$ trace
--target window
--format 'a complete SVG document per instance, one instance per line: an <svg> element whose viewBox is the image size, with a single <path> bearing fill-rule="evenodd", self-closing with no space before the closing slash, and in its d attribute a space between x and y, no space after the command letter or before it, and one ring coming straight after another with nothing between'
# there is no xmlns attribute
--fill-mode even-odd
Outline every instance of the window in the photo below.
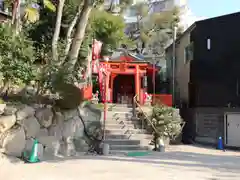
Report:
<svg viewBox="0 0 240 180"><path fill-rule="evenodd" d="M150 9L149 13L150 11L150 15L152 13L157 13L163 11L166 7L165 6L165 2L158 1L156 2L151 3L149 9Z"/></svg>
<svg viewBox="0 0 240 180"><path fill-rule="evenodd" d="M211 39L207 39L207 49L210 50L211 48Z"/></svg>
<svg viewBox="0 0 240 180"><path fill-rule="evenodd" d="M193 43L190 43L189 45L185 47L184 52L184 62L187 63L192 60L193 60Z"/></svg>

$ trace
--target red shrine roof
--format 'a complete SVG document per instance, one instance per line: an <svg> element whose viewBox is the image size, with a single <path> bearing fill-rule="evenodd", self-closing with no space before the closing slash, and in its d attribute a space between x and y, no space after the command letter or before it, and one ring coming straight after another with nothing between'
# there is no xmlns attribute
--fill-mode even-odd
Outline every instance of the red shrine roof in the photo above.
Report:
<svg viewBox="0 0 240 180"><path fill-rule="evenodd" d="M126 52L122 51L116 51L118 52L114 52L112 55L112 56L109 57L109 62L119 62L123 61L133 63L150 63L144 59L144 56L137 54L130 53L125 51Z"/></svg>
<svg viewBox="0 0 240 180"><path fill-rule="evenodd" d="M112 54L113 55L107 58L109 58L108 62L114 62L118 63L122 62L135 63L141 63L148 64L147 71L148 74L152 74L154 71L156 72L160 71L161 67L155 66L148 61L145 60L144 56L140 54L136 54L130 53L125 50L126 51L122 50L121 51L117 51ZM103 58L101 61L105 61Z"/></svg>

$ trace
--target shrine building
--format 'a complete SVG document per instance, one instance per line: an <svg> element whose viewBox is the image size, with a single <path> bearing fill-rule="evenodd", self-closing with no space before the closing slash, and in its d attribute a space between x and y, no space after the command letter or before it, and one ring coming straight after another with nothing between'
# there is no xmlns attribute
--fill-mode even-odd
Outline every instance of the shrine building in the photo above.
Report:
<svg viewBox="0 0 240 180"><path fill-rule="evenodd" d="M108 91L107 89L108 94L107 101L111 103L132 104L133 98L137 93L138 96L138 100L140 104L144 104L144 96L147 91L147 75L151 75L153 70L158 71L159 69L153 67L149 62L145 61L143 57L135 55L128 53L127 55L122 52L121 53L117 53L107 60L105 59L100 60L101 67L107 67L108 75L107 79L108 81Z"/></svg>

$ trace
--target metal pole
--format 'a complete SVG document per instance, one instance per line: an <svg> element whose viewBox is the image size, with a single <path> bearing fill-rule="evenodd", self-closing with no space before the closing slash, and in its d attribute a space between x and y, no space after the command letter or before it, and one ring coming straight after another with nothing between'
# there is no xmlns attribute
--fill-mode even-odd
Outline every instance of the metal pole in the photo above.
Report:
<svg viewBox="0 0 240 180"><path fill-rule="evenodd" d="M178 27L174 26L173 33L173 48L172 57L173 55L172 60L172 94L173 104L175 104L175 69L176 53L176 36L177 28Z"/></svg>
<svg viewBox="0 0 240 180"><path fill-rule="evenodd" d="M103 139L105 142L106 129L107 112L108 110L107 111L108 107L107 109L108 94L109 80L108 76L109 78L109 72L110 74L108 67L108 59L106 59L107 62L106 63L104 77L105 75L104 82L105 82L104 87L105 87L104 90L105 90L104 93L104 115L103 130Z"/></svg>
<svg viewBox="0 0 240 180"><path fill-rule="evenodd" d="M107 78L106 74L103 75L105 76L104 81L105 81L104 86L105 91L103 95L104 95L104 111L103 126L103 141L105 141L105 130L106 126L107 112L107 105L106 101L107 95L106 97L107 92L106 87L107 89Z"/></svg>
<svg viewBox="0 0 240 180"><path fill-rule="evenodd" d="M153 67L154 65L153 70L153 106L155 103L155 99L156 95L155 97L156 91L156 71L155 73L156 69L156 55L155 53L154 60Z"/></svg>

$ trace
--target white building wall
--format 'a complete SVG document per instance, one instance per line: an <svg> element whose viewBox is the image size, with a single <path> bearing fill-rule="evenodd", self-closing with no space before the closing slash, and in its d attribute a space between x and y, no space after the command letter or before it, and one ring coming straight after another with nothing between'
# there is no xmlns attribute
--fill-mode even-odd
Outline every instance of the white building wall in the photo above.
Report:
<svg viewBox="0 0 240 180"><path fill-rule="evenodd" d="M199 18L195 16L189 8L188 5L188 0L135 0L134 3L144 2L148 2L149 4L149 13L155 13L172 9L176 6L180 7L180 24L183 28L185 30L192 25L195 21L204 19L203 17ZM126 24L132 24L137 23L138 20L136 15L136 11L133 9L130 8L123 14Z"/></svg>

